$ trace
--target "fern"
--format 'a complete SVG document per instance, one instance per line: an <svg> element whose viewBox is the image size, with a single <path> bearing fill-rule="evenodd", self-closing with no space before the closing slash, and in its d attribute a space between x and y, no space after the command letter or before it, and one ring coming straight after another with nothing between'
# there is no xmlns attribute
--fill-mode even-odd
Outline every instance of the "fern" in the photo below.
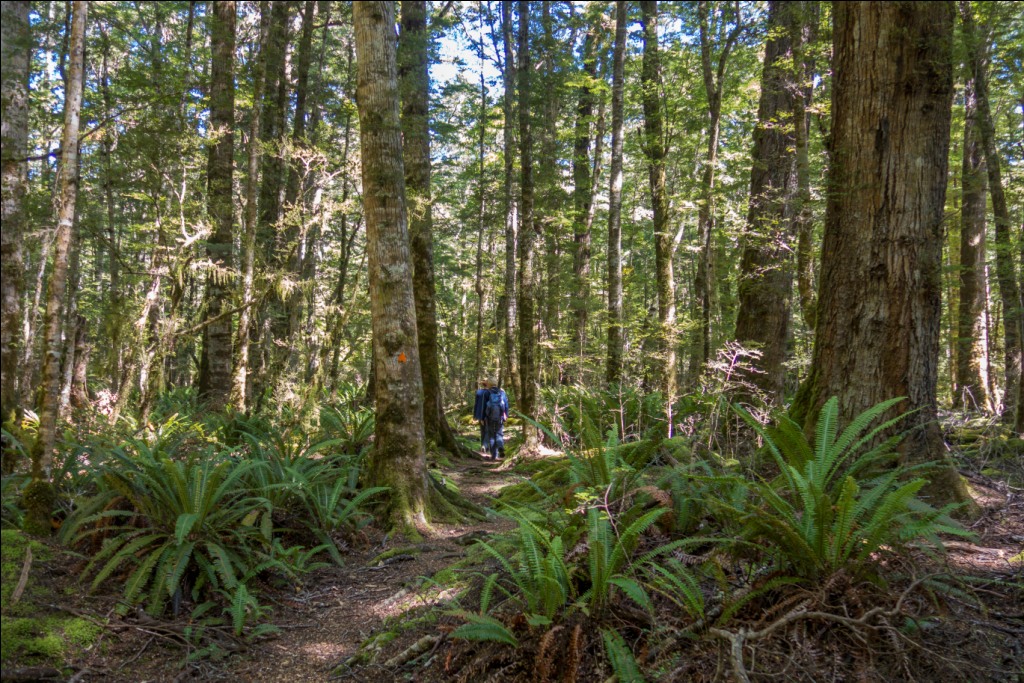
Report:
<svg viewBox="0 0 1024 683"><path fill-rule="evenodd" d="M514 647L518 646L518 641L514 634L497 619L483 614L476 614L460 610L448 613L463 618L468 622L451 632L451 637L466 640L503 643Z"/></svg>
<svg viewBox="0 0 1024 683"><path fill-rule="evenodd" d="M624 639L617 631L610 629L603 629L602 634L606 653L618 683L643 683L644 679L633 655Z"/></svg>

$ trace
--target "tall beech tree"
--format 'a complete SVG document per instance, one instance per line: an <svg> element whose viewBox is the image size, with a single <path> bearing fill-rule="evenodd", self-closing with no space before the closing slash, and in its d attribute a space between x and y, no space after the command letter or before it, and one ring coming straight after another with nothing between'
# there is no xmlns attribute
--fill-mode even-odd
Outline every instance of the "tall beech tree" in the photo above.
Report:
<svg viewBox="0 0 1024 683"><path fill-rule="evenodd" d="M47 288L45 313L43 326L44 338L43 366L38 407L39 423L37 437L33 446L31 468L32 482L24 493L26 508L25 530L34 534L47 534L51 531L50 516L55 500L55 494L49 481L58 417L63 342L62 335L64 322L69 250L75 225L79 178L79 135L85 67L85 31L89 2L77 0L71 4L68 57L65 84L63 132L61 138L61 152L57 183L56 229L53 240L53 260Z"/></svg>
<svg viewBox="0 0 1024 683"><path fill-rule="evenodd" d="M364 210L366 218L371 310L372 315L376 421L374 449L368 469L371 483L390 487L390 523L397 528L411 533L427 524L430 482L426 470L423 410L423 391L407 219L395 32L395 3L366 1L353 4L357 66L357 98L359 113Z"/></svg>
<svg viewBox="0 0 1024 683"><path fill-rule="evenodd" d="M624 71L627 13L625 0L617 0L615 7L615 35L613 55L613 74L611 94L612 108L611 152L609 178L608 238L607 271L608 330L607 335L606 382L610 385L618 384L622 378L624 344L623 325L623 298L621 244L621 220L623 177Z"/></svg>
<svg viewBox="0 0 1024 683"><path fill-rule="evenodd" d="M821 406L831 396L838 396L841 420L847 421L870 406L892 397L908 398L891 412L915 411L894 430L916 427L899 446L907 462L943 460L927 493L935 502L969 501L965 487L946 457L936 418L936 405L941 287L941 249L953 88L953 3L855 2L834 4L834 39L831 159L815 340L811 372L792 407L796 417L813 426Z"/></svg>
<svg viewBox="0 0 1024 683"><path fill-rule="evenodd" d="M754 133L749 207L746 224L739 285L739 309L734 337L742 344L756 346L760 353L755 372L746 373L746 380L763 391L769 403L781 405L785 376L783 363L790 334L790 304L793 275L791 254L794 250L794 201L797 190L796 142L797 128L805 123L797 117L796 100L803 97L798 46L793 43L803 35L799 27L810 18L809 3L771 1L768 10L767 33L757 126Z"/></svg>
<svg viewBox="0 0 1024 683"><path fill-rule="evenodd" d="M235 81L234 69L236 9L234 0L218 0L212 3L211 13L210 140L207 173L208 184L207 207L212 232L207 240L206 251L210 261L206 284L206 324L203 330L203 345L199 381L199 395L208 402L212 409L219 410L228 405L232 384L232 315L230 307L234 217L232 187L233 174Z"/></svg>
<svg viewBox="0 0 1024 683"><path fill-rule="evenodd" d="M662 82L658 41L658 10L656 0L645 0L640 3L642 17L644 44L641 75L644 121L644 153L647 159L655 246L657 290L658 294L659 350L660 361L657 372L661 379L660 386L665 404L665 413L668 426L668 436L672 436L672 407L676 392L676 352L675 329L676 320L675 281L673 265L674 239L669 225L665 159L667 152L664 130L661 97Z"/></svg>
<svg viewBox="0 0 1024 683"><path fill-rule="evenodd" d="M0 110L2 149L0 219L2 226L2 250L0 254L0 421L8 421L16 406L19 355L21 350L21 300L24 262L22 254L25 223L24 197L26 192L28 143L28 92L31 50L28 0L4 1L0 10Z"/></svg>
<svg viewBox="0 0 1024 683"><path fill-rule="evenodd" d="M427 24L427 3L423 0L403 0L401 6L401 32L398 49L398 69L400 80L405 184L413 268L413 286L416 314L418 345L423 387L424 425L426 436L454 454L463 450L457 442L444 414L438 358L436 299L433 254L433 223L431 201L431 178L429 132L429 62L430 34Z"/></svg>

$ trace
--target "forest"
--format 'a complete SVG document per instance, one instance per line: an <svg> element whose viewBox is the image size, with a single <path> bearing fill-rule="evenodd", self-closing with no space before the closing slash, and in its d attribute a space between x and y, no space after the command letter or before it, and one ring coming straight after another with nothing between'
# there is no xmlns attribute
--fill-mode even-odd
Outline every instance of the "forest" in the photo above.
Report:
<svg viewBox="0 0 1024 683"><path fill-rule="evenodd" d="M419 681L579 683L808 681L1024 681L1024 14L1014 1L614 0L330 1L326 0L2 1L2 62L2 359L2 681Z"/></svg>

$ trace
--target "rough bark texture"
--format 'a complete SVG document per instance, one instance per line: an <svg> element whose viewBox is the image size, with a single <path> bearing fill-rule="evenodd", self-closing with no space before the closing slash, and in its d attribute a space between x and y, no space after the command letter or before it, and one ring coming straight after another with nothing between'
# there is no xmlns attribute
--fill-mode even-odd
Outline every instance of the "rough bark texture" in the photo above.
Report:
<svg viewBox="0 0 1024 683"><path fill-rule="evenodd" d="M231 292L229 270L232 264L233 238L233 204L232 189L234 138L234 62L236 10L234 0L213 2L211 21L210 142L207 172L208 186L207 210L211 224L212 233L207 241L207 255L211 262L206 288L206 319L211 321L204 329L202 358L199 382L199 396L208 402L211 409L220 410L228 404L232 385L232 315L223 315L229 309Z"/></svg>
<svg viewBox="0 0 1024 683"><path fill-rule="evenodd" d="M53 263L47 288L45 317L43 325L44 337L43 366L38 409L39 423L37 439L33 447L31 472L35 495L25 494L27 508L25 530L40 535L50 531L49 518L54 500L48 482L56 433L59 403L61 360L63 346L62 335L69 246L72 239L78 190L78 144L83 90L85 31L88 2L73 1L69 41L69 58L65 85L64 122L61 142L62 148L57 186L57 223L53 247Z"/></svg>
<svg viewBox="0 0 1024 683"><path fill-rule="evenodd" d="M623 132L624 110L623 85L627 14L625 0L616 0L616 25L613 57L612 108L612 140L611 145L608 229L608 255L607 259L608 287L608 341L606 371L606 380L609 385L619 384L622 376L624 342L622 325L623 313L623 299L621 249L621 217L623 174Z"/></svg>
<svg viewBox="0 0 1024 683"><path fill-rule="evenodd" d="M423 388L424 429L427 437L453 453L461 450L451 430L444 413L439 369L433 252L431 178L429 135L429 58L430 34L427 25L427 3L423 0L403 0L401 7L401 32L398 55L401 96L406 195L413 268L413 282L419 354Z"/></svg>
<svg viewBox="0 0 1024 683"><path fill-rule="evenodd" d="M794 203L794 231L797 236L797 283L801 312L804 323L812 331L816 326L816 310L814 271L813 215L811 203L809 143L809 129L810 119L808 112L813 93L814 57L810 48L817 39L820 16L820 3L815 0L810 0L802 3L804 15L801 21L790 27L798 32L791 35L795 67L799 69L800 95L794 102L794 139L796 158L797 191Z"/></svg>
<svg viewBox="0 0 1024 683"><path fill-rule="evenodd" d="M641 3L644 43L641 78L644 116L644 151L647 158L655 243L656 275L658 296L659 344L660 363L657 372L660 377L659 387L663 395L669 437L672 436L672 406L676 392L676 350L675 337L676 309L673 264L674 243L668 220L665 158L667 153L662 115L660 62L657 31L658 18L657 1L646 0Z"/></svg>
<svg viewBox="0 0 1024 683"><path fill-rule="evenodd" d="M537 306L538 270L535 263L535 245L539 238L538 229L540 224L534 218L534 190L532 152L531 89L531 72L532 68L529 43L530 3L525 0L519 0L518 60L518 86L521 175L521 197L518 254L517 306L518 310L520 386L518 394L519 410L528 417L536 418L539 389L539 368L537 360L538 324ZM540 442L539 430L527 424L524 428L524 450L528 452L536 449Z"/></svg>
<svg viewBox="0 0 1024 683"><path fill-rule="evenodd" d="M790 334L790 306L792 283L792 255L795 239L793 217L797 178L796 159L796 131L804 122L796 117L796 101L802 94L795 63L794 36L800 36L798 28L805 14L804 3L773 1L769 3L766 45L757 126L754 132L750 194L739 285L739 307L734 338L744 346L757 347L761 358L751 363L757 371L744 374L744 379L763 393L767 402L778 406L782 403L785 374L783 363Z"/></svg>
<svg viewBox="0 0 1024 683"><path fill-rule="evenodd" d="M505 219L505 258L504 291L501 302L501 321L503 325L504 346L499 381L503 386L513 387L519 392L519 370L516 345L517 289L518 280L516 262L518 250L518 208L515 196L515 182L514 177L516 149L515 131L516 127L515 94L518 77L513 49L512 0L502 0L502 34L504 65L503 76L503 116L504 120L503 135L504 178L503 193L503 207Z"/></svg>
<svg viewBox="0 0 1024 683"><path fill-rule="evenodd" d="M979 36L969 2L960 2L960 9L977 104L977 123L980 128L995 225L996 274L1003 310L1005 380L1002 416L1008 421L1013 419L1018 383L1021 379L1022 349L1021 319L1024 315L1021 309L1020 285L1014 260L1011 222L1001 178L1001 167L995 143L995 130L988 93L987 71L984 58L985 47Z"/></svg>
<svg viewBox="0 0 1024 683"><path fill-rule="evenodd" d="M261 117L261 102L265 86L266 66L266 48L270 19L269 2L264 0L260 5L260 28L258 52L254 68L253 105L251 110L247 156L247 172L243 228L240 246L240 300L243 305L250 301L254 293L255 257L258 208L259 174L261 153L259 136ZM237 326L230 402L235 409L241 412L246 410L250 387L248 382L249 366L249 345L253 312L251 306L244 306L240 312Z"/></svg>
<svg viewBox="0 0 1024 683"><path fill-rule="evenodd" d="M368 472L371 483L390 487L390 517L393 527L409 531L426 523L428 488L424 441L422 377L420 367L406 209L395 35L395 2L364 2L353 4L358 75L357 96L361 137L363 196L366 217L373 338L376 421L374 448Z"/></svg>
<svg viewBox="0 0 1024 683"><path fill-rule="evenodd" d="M23 199L26 192L28 112L28 85L31 51L29 21L29 1L5 1L0 6L0 116L2 147L2 166L0 172L2 195L0 222L2 226L2 243L0 247L0 422L8 420L16 408L18 361L22 344L21 333L21 300L23 273L22 246L25 216Z"/></svg>
<svg viewBox="0 0 1024 683"><path fill-rule="evenodd" d="M952 98L952 39L954 8L952 2L853 2L834 5L834 81L831 134L832 142L818 317L811 374L794 403L794 414L811 428L824 401L837 395L843 423L882 400L900 396L908 398L891 412L917 411L897 429L917 426L900 445L906 463L946 458L936 418L936 398L941 292L941 251ZM927 494L936 501L968 500L966 490L949 461L935 472Z"/></svg>
<svg viewBox="0 0 1024 683"><path fill-rule="evenodd" d="M956 342L956 362L954 402L955 407L988 412L992 410L988 390L988 376L986 302L987 288L986 265L986 172L980 132L977 122L977 103L973 77L969 78L965 87L965 117L961 185L959 295Z"/></svg>

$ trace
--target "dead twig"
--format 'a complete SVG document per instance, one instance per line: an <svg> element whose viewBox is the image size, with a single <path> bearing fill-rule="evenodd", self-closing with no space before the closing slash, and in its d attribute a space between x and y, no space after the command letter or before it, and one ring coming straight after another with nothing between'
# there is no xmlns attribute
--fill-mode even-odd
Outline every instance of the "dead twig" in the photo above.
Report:
<svg viewBox="0 0 1024 683"><path fill-rule="evenodd" d="M26 554L18 583L11 595L10 604L13 605L19 601L27 585L33 558L31 547L26 547Z"/></svg>

